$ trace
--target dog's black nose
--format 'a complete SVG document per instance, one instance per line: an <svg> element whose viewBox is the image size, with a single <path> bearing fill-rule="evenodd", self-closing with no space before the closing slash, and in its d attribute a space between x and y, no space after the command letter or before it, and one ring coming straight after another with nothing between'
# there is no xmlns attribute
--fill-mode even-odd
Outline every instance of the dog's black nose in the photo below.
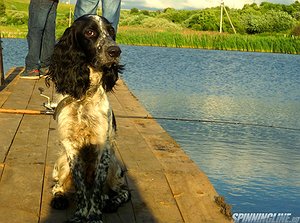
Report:
<svg viewBox="0 0 300 223"><path fill-rule="evenodd" d="M121 52L121 49L117 46L112 46L108 47L107 51L108 55L115 58L116 57L120 56Z"/></svg>

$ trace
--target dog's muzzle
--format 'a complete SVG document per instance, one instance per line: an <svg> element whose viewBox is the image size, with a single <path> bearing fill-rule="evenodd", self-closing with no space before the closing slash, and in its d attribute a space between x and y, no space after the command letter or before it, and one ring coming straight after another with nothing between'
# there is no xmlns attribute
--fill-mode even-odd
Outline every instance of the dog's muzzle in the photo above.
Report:
<svg viewBox="0 0 300 223"><path fill-rule="evenodd" d="M119 57L122 51L121 50L118 46L111 46L107 48L107 53L110 57L115 58Z"/></svg>

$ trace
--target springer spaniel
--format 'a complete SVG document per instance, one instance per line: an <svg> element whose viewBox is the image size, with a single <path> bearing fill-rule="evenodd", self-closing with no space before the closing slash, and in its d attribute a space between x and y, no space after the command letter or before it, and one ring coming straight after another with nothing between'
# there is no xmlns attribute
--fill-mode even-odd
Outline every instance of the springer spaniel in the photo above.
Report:
<svg viewBox="0 0 300 223"><path fill-rule="evenodd" d="M67 193L75 189L77 208L75 214L68 222L89 222L98 223L102 222L102 211L116 211L118 207L130 199L130 193L125 183L124 171L116 158L114 151L114 135L116 128L114 116L107 97L107 92L112 91L118 78L118 73L122 72L123 66L119 62L121 51L115 40L115 31L109 22L103 17L92 15L86 15L79 18L67 29L56 45L46 81L48 85L53 82L60 99L55 111L55 117L58 123L58 130L61 143L64 148L54 167L53 174L55 184L52 190L53 196L51 204L54 209L65 209L68 205Z"/></svg>

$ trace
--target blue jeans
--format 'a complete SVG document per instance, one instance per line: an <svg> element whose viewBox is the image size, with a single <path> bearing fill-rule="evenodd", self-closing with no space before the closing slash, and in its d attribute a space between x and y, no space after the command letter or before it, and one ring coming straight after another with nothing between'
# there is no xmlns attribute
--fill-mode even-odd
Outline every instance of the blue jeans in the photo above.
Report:
<svg viewBox="0 0 300 223"><path fill-rule="evenodd" d="M115 31L117 31L117 29L119 21L121 4L121 0L102 0L102 16L106 18L110 23L111 21L113 28L114 26ZM74 17L75 20L80 17L86 14L97 14L97 9L99 4L99 0L77 0L75 8Z"/></svg>
<svg viewBox="0 0 300 223"><path fill-rule="evenodd" d="M28 53L25 59L26 70L38 69L41 67L47 67L50 63L50 59L54 49L55 41L55 24L56 15L57 3L49 0L30 0L29 10L28 31L27 37L28 47Z"/></svg>

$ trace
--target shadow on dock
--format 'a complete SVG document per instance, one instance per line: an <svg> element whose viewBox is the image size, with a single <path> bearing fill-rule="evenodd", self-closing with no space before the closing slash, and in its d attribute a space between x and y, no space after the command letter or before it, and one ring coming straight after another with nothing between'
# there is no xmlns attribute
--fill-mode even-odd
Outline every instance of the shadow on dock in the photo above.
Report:
<svg viewBox="0 0 300 223"><path fill-rule="evenodd" d="M24 67L15 67L17 68L13 68L8 71L5 78L4 84L0 86L0 92L8 85L12 82L17 75L23 71Z"/></svg>
<svg viewBox="0 0 300 223"><path fill-rule="evenodd" d="M127 177L127 181L132 183L128 183L130 190L132 194L132 201L128 202L119 208L117 212L113 213L104 213L103 218L104 223L126 223L145 222L149 223L154 222L161 222L156 219L151 210L147 205L146 201L144 201L138 189L134 184L133 179L130 179L130 177ZM50 202L49 205L49 209L47 215L42 217L39 222L44 223L57 223L64 222L68 219L72 217L76 209L75 202L72 195L69 199L70 203L70 207L65 210L56 210L50 207Z"/></svg>

